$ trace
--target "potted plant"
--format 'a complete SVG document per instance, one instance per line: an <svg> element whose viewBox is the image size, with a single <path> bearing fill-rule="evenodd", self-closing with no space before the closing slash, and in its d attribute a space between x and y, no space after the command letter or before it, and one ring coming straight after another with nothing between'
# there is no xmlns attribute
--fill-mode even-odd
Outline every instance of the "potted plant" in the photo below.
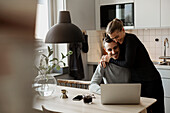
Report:
<svg viewBox="0 0 170 113"><path fill-rule="evenodd" d="M74 52L70 51L65 55L62 53L61 52L62 58L60 61L58 58L54 58L50 59L51 55L52 57L53 51L48 45L48 53L47 55L43 54L41 55L40 62L38 68L36 65L36 67L38 71L38 75L34 80L34 85L35 89L38 93L41 96L46 97L50 96L55 92L56 86L56 79L51 75L50 74L55 67L58 70L60 70L61 66L59 65L62 64L65 66L65 64L63 60L68 56L69 56Z"/></svg>

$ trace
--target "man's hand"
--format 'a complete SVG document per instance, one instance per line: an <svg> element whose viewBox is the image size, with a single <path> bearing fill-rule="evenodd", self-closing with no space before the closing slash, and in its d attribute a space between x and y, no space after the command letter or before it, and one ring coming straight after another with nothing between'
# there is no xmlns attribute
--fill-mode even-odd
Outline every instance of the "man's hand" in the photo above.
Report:
<svg viewBox="0 0 170 113"><path fill-rule="evenodd" d="M101 66L105 68L106 67L106 63L108 63L111 57L108 55L103 55L100 61Z"/></svg>

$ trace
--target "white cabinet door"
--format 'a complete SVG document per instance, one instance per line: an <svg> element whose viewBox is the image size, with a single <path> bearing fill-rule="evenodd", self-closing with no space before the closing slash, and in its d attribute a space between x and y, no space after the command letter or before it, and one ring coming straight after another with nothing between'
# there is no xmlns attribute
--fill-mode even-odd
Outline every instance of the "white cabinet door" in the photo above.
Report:
<svg viewBox="0 0 170 113"><path fill-rule="evenodd" d="M170 113L170 98L166 98L164 99L165 103L165 113Z"/></svg>
<svg viewBox="0 0 170 113"><path fill-rule="evenodd" d="M170 0L161 0L161 27L170 27Z"/></svg>
<svg viewBox="0 0 170 113"><path fill-rule="evenodd" d="M95 30L96 25L95 24L95 0L66 0L66 10L70 11L71 19L72 23L79 27L82 30Z"/></svg>
<svg viewBox="0 0 170 113"><path fill-rule="evenodd" d="M165 113L170 113L170 106L169 108L170 102L170 89L169 91L170 85L170 70L168 69L161 69L157 68L161 76L164 90L164 99L165 103L164 101L165 105Z"/></svg>
<svg viewBox="0 0 170 113"><path fill-rule="evenodd" d="M155 28L160 27L160 0L135 0L135 28Z"/></svg>
<svg viewBox="0 0 170 113"><path fill-rule="evenodd" d="M165 97L169 97L170 99L170 89L169 91L170 87L170 79L162 79L164 91L164 95Z"/></svg>
<svg viewBox="0 0 170 113"><path fill-rule="evenodd" d="M170 80L170 70L166 69L161 69L157 68L157 69L161 76L161 78L169 78Z"/></svg>

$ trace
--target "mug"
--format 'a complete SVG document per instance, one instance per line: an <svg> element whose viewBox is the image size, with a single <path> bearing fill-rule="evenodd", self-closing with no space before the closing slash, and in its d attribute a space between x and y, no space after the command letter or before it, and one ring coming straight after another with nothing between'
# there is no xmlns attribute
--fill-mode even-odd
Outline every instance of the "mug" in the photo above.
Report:
<svg viewBox="0 0 170 113"><path fill-rule="evenodd" d="M94 96L94 94L84 94L83 96L83 100L85 104L92 104L92 98L96 98Z"/></svg>

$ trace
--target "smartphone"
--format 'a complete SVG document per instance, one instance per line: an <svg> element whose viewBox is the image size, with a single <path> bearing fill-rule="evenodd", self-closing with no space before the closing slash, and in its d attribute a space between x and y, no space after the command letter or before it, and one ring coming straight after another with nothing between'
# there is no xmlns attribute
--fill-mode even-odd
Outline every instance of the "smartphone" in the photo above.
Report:
<svg viewBox="0 0 170 113"><path fill-rule="evenodd" d="M81 95L77 95L77 96L73 98L73 100L78 101L82 100L83 98L83 96Z"/></svg>

